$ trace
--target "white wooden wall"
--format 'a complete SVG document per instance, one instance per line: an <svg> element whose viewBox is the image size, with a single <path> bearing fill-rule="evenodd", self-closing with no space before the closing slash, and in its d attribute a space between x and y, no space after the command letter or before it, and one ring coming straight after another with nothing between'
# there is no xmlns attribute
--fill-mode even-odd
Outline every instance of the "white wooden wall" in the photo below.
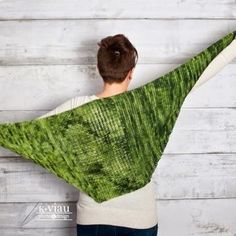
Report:
<svg viewBox="0 0 236 236"><path fill-rule="evenodd" d="M73 96L98 93L102 87L102 81L96 69L97 42L105 36L123 33L130 39L139 52L139 60L129 90L140 86L166 73L228 33L236 29L236 2L232 0L151 0L147 1L139 0L102 1L96 0L87 1L81 0L0 0L0 122L25 120L40 116ZM236 59L209 81L187 97L168 144L153 176L156 184L157 203L159 222L158 236L236 236L236 65ZM0 148L0 236L36 236L40 235L51 236L69 236L76 235L75 221L76 213L76 202L79 197L79 191L62 180L48 173L42 168L5 149ZM38 219L36 214L40 205L54 202L69 205L72 212L73 221L43 221Z"/></svg>

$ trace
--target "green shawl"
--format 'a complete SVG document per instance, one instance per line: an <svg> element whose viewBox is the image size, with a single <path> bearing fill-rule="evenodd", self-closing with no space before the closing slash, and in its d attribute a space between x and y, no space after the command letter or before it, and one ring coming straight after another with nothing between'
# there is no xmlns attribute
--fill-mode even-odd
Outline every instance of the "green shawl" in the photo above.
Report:
<svg viewBox="0 0 236 236"><path fill-rule="evenodd" d="M212 60L233 41L236 35L236 31L232 31L192 58L168 73L144 85L129 91L116 95L91 101L73 109L43 118L13 123L0 123L0 145L36 163L80 190L85 192L97 202L102 202L136 190L144 186L149 182L166 146L179 114L182 105L186 97Z"/></svg>

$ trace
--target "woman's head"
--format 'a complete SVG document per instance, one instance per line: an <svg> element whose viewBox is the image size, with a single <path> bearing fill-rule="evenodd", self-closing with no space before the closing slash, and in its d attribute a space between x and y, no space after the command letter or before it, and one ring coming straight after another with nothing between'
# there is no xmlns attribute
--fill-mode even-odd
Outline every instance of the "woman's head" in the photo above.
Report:
<svg viewBox="0 0 236 236"><path fill-rule="evenodd" d="M138 56L138 52L128 39L122 34L118 34L113 36L109 36L102 39L98 44L99 47L97 55L97 64L98 70L103 79L105 83L115 83L113 82L119 83L124 81L129 71L134 68L137 62Z"/></svg>

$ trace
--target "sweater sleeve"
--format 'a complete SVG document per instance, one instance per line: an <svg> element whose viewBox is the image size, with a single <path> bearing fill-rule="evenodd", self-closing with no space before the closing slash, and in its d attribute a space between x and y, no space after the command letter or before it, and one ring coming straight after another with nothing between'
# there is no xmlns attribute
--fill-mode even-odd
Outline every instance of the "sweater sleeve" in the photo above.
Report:
<svg viewBox="0 0 236 236"><path fill-rule="evenodd" d="M223 49L212 61L204 71L196 83L193 88L190 92L194 91L205 83L210 79L214 77L214 75L218 73L218 72L235 58L236 58L236 39L234 39L229 46Z"/></svg>

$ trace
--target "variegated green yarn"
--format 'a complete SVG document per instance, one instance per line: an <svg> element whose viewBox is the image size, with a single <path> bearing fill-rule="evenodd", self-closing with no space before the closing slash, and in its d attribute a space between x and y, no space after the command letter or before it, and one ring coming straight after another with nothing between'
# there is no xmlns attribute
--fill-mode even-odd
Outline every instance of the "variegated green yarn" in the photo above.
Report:
<svg viewBox="0 0 236 236"><path fill-rule="evenodd" d="M70 110L44 118L12 123L0 123L0 145L45 168L50 172L63 179L68 183L85 192L97 202L102 202L136 190L144 186L149 182L166 146L179 114L183 102L205 69L216 56L233 41L236 35L236 30L226 35L198 54L173 70L166 74L138 88L113 96L92 101Z"/></svg>

